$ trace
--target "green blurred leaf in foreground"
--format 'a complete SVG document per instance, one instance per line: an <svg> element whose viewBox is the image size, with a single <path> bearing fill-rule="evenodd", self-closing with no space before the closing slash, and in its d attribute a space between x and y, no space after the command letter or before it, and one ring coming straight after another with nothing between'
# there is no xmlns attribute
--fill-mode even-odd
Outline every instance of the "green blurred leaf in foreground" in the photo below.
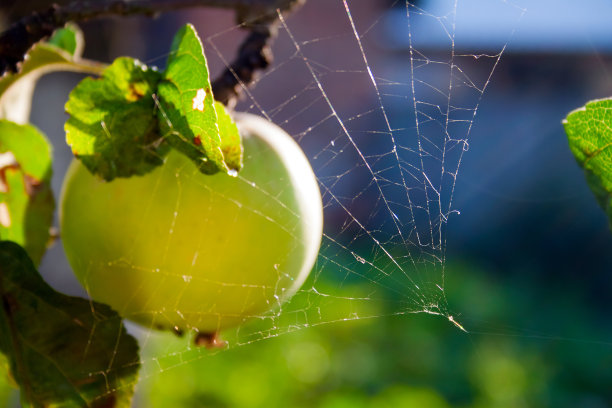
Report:
<svg viewBox="0 0 612 408"><path fill-rule="evenodd" d="M159 135L155 110L154 94L160 77L158 72L131 58L122 57L117 59L104 72L100 79L86 78L73 89L66 105L66 110L71 116L65 124L66 138L74 153L90 171L108 181L118 177L127 177L144 174L163 163L163 157L168 150Z"/></svg>
<svg viewBox="0 0 612 408"><path fill-rule="evenodd" d="M7 73L0 78L0 118L8 119L20 123L27 123L30 110L31 99L35 84L39 77L46 73L57 71L101 72L103 65L92 61L81 59L80 54L83 47L83 36L77 26L69 25L64 28L57 30L48 41L38 43L28 51L18 73Z"/></svg>
<svg viewBox="0 0 612 408"><path fill-rule="evenodd" d="M570 148L580 166L584 169L588 184L599 203L606 213L612 224L612 99L603 99L589 102L585 106L575 110L569 114L563 122L564 127L567 134Z"/></svg>
<svg viewBox="0 0 612 408"><path fill-rule="evenodd" d="M12 376L20 386L22 403L26 406L41 407L129 407L139 367L138 345L135 339L127 334L119 315L106 305L76 297L67 296L55 291L43 281L25 252L18 244L3 240L0 244L0 292L3 308L0 314L0 350L7 356Z"/></svg>
<svg viewBox="0 0 612 408"><path fill-rule="evenodd" d="M174 38L163 79L160 83L158 91L160 104L159 117L162 134L167 138L171 145L193 160L202 172L212 174L221 171L225 172L238 171L241 166L241 154L234 154L241 149L239 145L240 141L233 136L225 137L219 126L209 76L208 68L201 41L192 25L187 24L178 31Z"/></svg>
<svg viewBox="0 0 612 408"><path fill-rule="evenodd" d="M13 241L23 246L35 263L39 263L46 249L49 238L49 231L53 218L54 200L50 184L52 169L51 147L45 137L34 127L30 125L19 125L7 120L0 120L0 239Z"/></svg>

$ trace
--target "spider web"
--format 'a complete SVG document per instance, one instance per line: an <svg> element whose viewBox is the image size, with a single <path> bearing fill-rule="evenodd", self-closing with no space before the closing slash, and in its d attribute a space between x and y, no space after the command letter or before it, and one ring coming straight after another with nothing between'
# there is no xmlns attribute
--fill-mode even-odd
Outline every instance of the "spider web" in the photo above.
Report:
<svg viewBox="0 0 612 408"><path fill-rule="evenodd" d="M260 115L282 127L298 142L307 155L317 177L324 205L324 229L320 252L309 278L292 298L261 315L253 316L243 326L221 332L230 349L312 326L391 315L426 313L442 316L463 330L461 323L448 304L445 291L446 233L448 222L460 212L452 204L461 161L469 147L468 140L479 106L513 31L493 50L466 49L463 35L467 27L457 26L457 16L475 6L473 0L424 1L416 3L400 2L379 10L374 2L311 0L291 17L279 14L280 30L274 48L275 63L248 90L236 109ZM141 378L211 355L211 351L193 345L190 341L177 339L177 346L163 355L144 358ZM234 26L202 39L209 59L228 65L233 56L223 54L218 44L241 28ZM497 11L511 15L517 24L526 10L515 1L491 0ZM165 333L135 329L143 346ZM142 270L141 266L122 259L129 267ZM186 283L195 284L199 277L193 274ZM252 185L259 193L266 194L265 187ZM167 239L173 240L172 226ZM432 47L430 39L439 39ZM245 206L241 211L254 211Z"/></svg>
<svg viewBox="0 0 612 408"><path fill-rule="evenodd" d="M445 317L460 328L447 303L444 289L446 230L449 217L460 212L451 205L462 156L469 149L468 139L480 102L513 31L509 29L507 39L494 51L465 50L460 34L465 27L456 27L456 15L476 6L474 1L425 2L423 6L398 1L392 17L407 37L401 40L407 48L399 63L379 57L369 49L382 46L381 29L392 20L380 15L360 20L353 10L356 6L347 0L339 0L331 4L308 4L313 9L322 8L338 17L333 26L327 26L325 36L303 37L292 28L292 19L279 14L281 53L275 52L279 62L262 76L238 108L263 116L289 131L307 153L318 179L325 209L325 226L320 253L311 278L289 302L263 318L263 324L243 326L236 335L236 344L243 344L314 325L377 316L381 313L428 313ZM513 2L500 1L501 9L519 21L526 10ZM287 99L266 98L265 104L257 92L261 88L278 90L273 94L287 95ZM359 296L351 292L351 283L369 283L370 291ZM215 49L224 64L228 63L215 46L216 36L207 38L205 47ZM336 50L340 57L321 59L321 48ZM421 37L440 37L442 43L432 49ZM385 311L369 309L369 304L382 299L388 307ZM292 78L291 83L283 82L279 91L278 78ZM401 68L395 71L388 69L390 63Z"/></svg>

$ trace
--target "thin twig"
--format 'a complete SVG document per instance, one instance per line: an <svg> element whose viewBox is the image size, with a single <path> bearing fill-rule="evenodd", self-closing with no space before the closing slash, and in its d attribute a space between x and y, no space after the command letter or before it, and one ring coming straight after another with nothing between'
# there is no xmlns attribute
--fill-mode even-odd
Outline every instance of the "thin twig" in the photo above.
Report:
<svg viewBox="0 0 612 408"><path fill-rule="evenodd" d="M287 11L304 0L135 0L131 1L123 0L113 0L111 1L77 1L65 6L59 6L55 5L43 12L35 12L11 25L7 30L0 35L0 76L7 72L16 72L20 63L28 49L34 44L52 34L55 29L62 27L69 21L83 21L106 16L152 15L184 8L205 7L213 7L228 8L236 10L240 23L248 26L250 22L260 24L270 21L276 10ZM257 19L245 19L245 16L256 16L262 17Z"/></svg>

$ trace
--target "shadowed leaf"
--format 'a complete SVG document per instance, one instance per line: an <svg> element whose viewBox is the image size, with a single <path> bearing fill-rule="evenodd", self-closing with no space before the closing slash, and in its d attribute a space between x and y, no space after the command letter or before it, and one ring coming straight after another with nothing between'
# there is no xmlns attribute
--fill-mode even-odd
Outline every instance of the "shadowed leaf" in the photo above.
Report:
<svg viewBox="0 0 612 408"><path fill-rule="evenodd" d="M22 403L28 407L129 407L139 366L138 346L136 340L126 332L119 315L106 305L76 297L67 296L55 291L43 281L25 252L18 244L3 240L0 244L0 294L3 306L0 316L0 349L7 357L12 376L20 387Z"/></svg>

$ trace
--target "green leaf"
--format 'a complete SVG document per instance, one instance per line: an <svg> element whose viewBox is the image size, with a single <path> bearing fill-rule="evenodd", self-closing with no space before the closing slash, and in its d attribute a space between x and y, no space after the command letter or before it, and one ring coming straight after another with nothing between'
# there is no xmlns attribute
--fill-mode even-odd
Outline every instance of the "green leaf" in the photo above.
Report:
<svg viewBox="0 0 612 408"><path fill-rule="evenodd" d="M74 153L90 171L108 181L118 177L127 177L144 174L163 163L163 157L168 149L159 134L153 94L161 75L156 71L131 58L123 57L117 59L104 72L101 79L84 78L71 93L65 107L71 116L65 124L66 138Z"/></svg>
<svg viewBox="0 0 612 408"><path fill-rule="evenodd" d="M207 64L201 41L192 25L188 24L181 28L174 38L163 79L160 83L158 90L160 109L158 114L162 133L172 146L193 160L202 172L212 174L221 171L227 172L239 170L240 166L235 163L235 155L229 161L224 158L223 143L217 124L218 120L211 88ZM224 148L228 151L235 151L237 147L231 147L229 142Z"/></svg>
<svg viewBox="0 0 612 408"><path fill-rule="evenodd" d="M20 123L27 123L29 115L32 95L35 84L39 77L46 73L62 70L82 72L91 72L98 73L102 71L104 65L80 58L80 51L83 47L82 35L76 26L68 26L66 28L59 30L51 37L50 42L41 42L37 44L28 51L18 73L13 74L7 73L0 78L0 119L8 119Z"/></svg>
<svg viewBox="0 0 612 408"><path fill-rule="evenodd" d="M221 135L221 149L223 153L225 162L230 170L238 171L242 169L243 150L238 129L235 123L222 103L215 101L214 105L218 119L219 134Z"/></svg>
<svg viewBox="0 0 612 408"><path fill-rule="evenodd" d="M80 58L84 42L82 33L76 25L72 24L68 24L65 28L57 29L48 40L47 43L62 49L74 57L75 55Z"/></svg>
<svg viewBox="0 0 612 408"><path fill-rule="evenodd" d="M0 120L0 239L14 241L23 246L35 263L39 263L46 249L49 239L49 231L53 218L54 200L50 184L52 168L51 146L43 135L32 125L19 125L6 120Z"/></svg>
<svg viewBox="0 0 612 408"><path fill-rule="evenodd" d="M563 122L564 127L567 134L570 148L580 166L584 169L588 183L597 200L607 214L612 224L612 99L603 99L589 102L583 107L571 112Z"/></svg>
<svg viewBox="0 0 612 408"><path fill-rule="evenodd" d="M12 376L20 387L24 406L44 407L129 407L139 367L138 345L135 339L127 333L119 315L106 305L76 297L67 296L55 291L43 281L25 252L18 244L3 240L0 244L0 291L3 307L0 313L0 350L7 356Z"/></svg>

